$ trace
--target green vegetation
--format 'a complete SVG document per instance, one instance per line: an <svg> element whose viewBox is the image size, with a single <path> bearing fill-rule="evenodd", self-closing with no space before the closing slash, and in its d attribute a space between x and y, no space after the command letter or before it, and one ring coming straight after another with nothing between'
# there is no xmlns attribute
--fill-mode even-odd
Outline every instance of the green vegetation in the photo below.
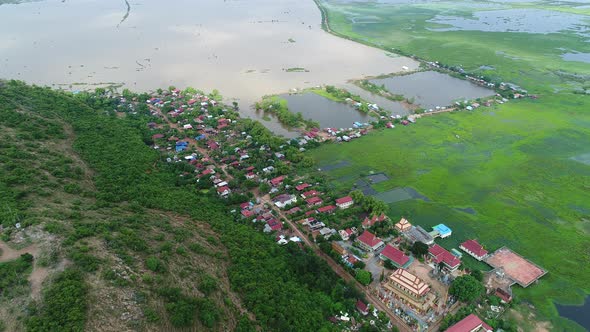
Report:
<svg viewBox="0 0 590 332"><path fill-rule="evenodd" d="M302 113L297 113L295 114L290 111L288 107L287 101L277 96L266 96L260 102L256 103L256 109L264 111L275 115L281 123L289 127L294 128L302 127L309 128L319 127L318 123L310 119L304 119Z"/></svg>
<svg viewBox="0 0 590 332"><path fill-rule="evenodd" d="M492 82L510 82L539 95L538 99L512 101L503 105L467 113L448 114L422 119L415 125L375 133L359 141L340 146L325 146L312 153L321 166L344 161L351 162L350 166L329 172L334 184L342 188L352 185L362 173L385 171L391 180L372 186L381 194L397 188L412 188L425 197L395 201L390 204L390 216L408 216L412 223L428 228L442 221L453 229L453 236L440 242L445 248L455 248L466 238L477 238L492 251L505 244L550 271L540 282L526 289L514 288L517 297L531 302L538 308L541 319L550 319L555 330L572 330L580 327L558 317L553 302L581 304L590 284L587 247L590 243L590 224L588 143L590 139L590 100L582 95L589 89L590 66L582 62L567 62L560 58L565 49L590 53L590 46L582 36L571 30L548 34L508 32L467 31L435 31L449 26L432 22L438 14L470 19L479 8L467 2L405 3L387 4L374 2L354 3L331 0L319 0L331 32L344 37L406 55L413 55L428 61L438 61L442 66L485 78ZM549 10L589 15L588 9L544 1L530 3L502 3L484 2L485 10L513 8ZM466 268L484 270L489 266L464 256L463 261Z"/></svg>
<svg viewBox="0 0 590 332"><path fill-rule="evenodd" d="M2 263L0 263L0 299L5 298L12 298L22 292L28 285L27 277L30 273L32 268L33 258L30 254L23 254L21 257L13 261Z"/></svg>
<svg viewBox="0 0 590 332"><path fill-rule="evenodd" d="M355 271L355 279L365 286L370 284L372 280L372 276L370 271L359 269Z"/></svg>
<svg viewBox="0 0 590 332"><path fill-rule="evenodd" d="M12 207L23 227L36 226L62 239L61 248L49 262L50 266L64 258L70 259L72 267L48 280L40 302L29 302L27 311L14 308L30 331L64 330L69 331L99 328L107 319L120 330L144 328L169 330L176 326L200 330L219 329L297 331L335 330L326 318L340 310L353 312L355 300L361 295L351 286L344 284L321 259L295 245L277 246L274 239L253 228L249 222L234 222L228 209L214 194L202 194L192 183L177 180L186 169L181 165L167 162L149 146L151 134L146 124L154 119L142 112L120 118L113 113L115 100L103 97L103 91L73 95L11 81L0 87L0 125L3 130L0 167L14 172L0 172L4 197L13 197ZM241 119L238 130L246 131L262 144L277 146L285 142L271 134L260 123ZM126 321L110 316L111 304L131 314L138 311L136 318ZM14 218L2 219L7 235L15 234ZM129 294L134 301L123 301L122 294ZM10 325L9 330L22 330L20 326ZM276 164L277 169L289 168ZM256 321L248 319L250 312ZM290 158L298 157L288 151Z"/></svg>
<svg viewBox="0 0 590 332"><path fill-rule="evenodd" d="M485 288L483 284L478 280L474 277L470 275L464 275L456 278L451 285L449 289L449 294L453 295L463 302L472 302L480 298L485 292Z"/></svg>
<svg viewBox="0 0 590 332"><path fill-rule="evenodd" d="M51 331L84 331L86 319L86 313L88 305L86 302L87 286L83 279L83 274L75 270L66 270L59 275L46 290L44 294L44 302L42 306L31 313L31 318L26 322L27 330L32 332Z"/></svg>
<svg viewBox="0 0 590 332"><path fill-rule="evenodd" d="M386 89L384 85L380 85L380 86L373 83L368 80L361 80L354 83L358 85L358 86L362 88L375 94L380 95L390 100L395 101L404 101L405 99L403 95L399 95L393 94Z"/></svg>
<svg viewBox="0 0 590 332"><path fill-rule="evenodd" d="M373 2L357 3L343 2L335 0L319 0L327 17L331 31L346 38L406 55L414 55L429 61L436 61L449 66L460 67L469 72L476 72L506 82L512 82L530 90L551 91L557 86L566 84L572 89L581 88L587 81L583 75L590 75L588 65L581 62L568 62L561 59L563 49L581 52L590 52L590 47L583 36L571 31L549 34L533 33L470 31L435 31L448 26L435 23L431 21L438 14L468 18L479 9L466 1L429 3L427 7L419 3L409 3L384 4ZM556 15L563 11L577 12L581 14L590 15L589 9L579 9L575 7L547 1L540 1L532 3L514 3L513 7L521 9L543 9L554 10ZM485 1L485 10L505 9L512 4ZM571 74L578 74L577 79Z"/></svg>
<svg viewBox="0 0 590 332"><path fill-rule="evenodd" d="M453 229L453 236L438 242L448 248L456 248L464 239L477 238L491 251L506 245L550 271L541 281L525 290L516 288L515 293L524 299L532 300L546 317L556 315L552 300L563 302L582 301L580 290L588 291L590 267L586 263L590 229L590 206L587 197L590 169L587 165L571 158L588 153L586 142L590 141L590 122L585 112L585 97L572 95L566 99L560 96L546 96L541 100L520 101L471 113L453 113L420 119L417 125L376 132L360 140L341 145L324 145L311 153L321 166L347 161L349 166L333 170L326 174L338 188L348 188L369 171L386 173L390 180L373 185L379 193L402 187L411 187L430 200L410 199L389 203L389 214L394 220L403 216L426 229L442 222ZM471 269L490 269L486 265L464 256L464 264ZM458 209L472 208L473 214Z"/></svg>
<svg viewBox="0 0 590 332"><path fill-rule="evenodd" d="M428 251L429 247L425 243L418 241L411 246L410 250L417 258L421 258L428 254Z"/></svg>

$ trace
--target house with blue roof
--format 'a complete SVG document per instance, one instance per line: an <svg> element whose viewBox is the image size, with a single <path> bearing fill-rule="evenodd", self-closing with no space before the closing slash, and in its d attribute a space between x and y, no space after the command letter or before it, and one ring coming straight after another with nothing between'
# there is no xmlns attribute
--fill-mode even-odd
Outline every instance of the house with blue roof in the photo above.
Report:
<svg viewBox="0 0 590 332"><path fill-rule="evenodd" d="M439 224L433 227L433 231L430 233L433 237L437 237L444 238L448 237L452 235L452 230L447 226L443 224Z"/></svg>

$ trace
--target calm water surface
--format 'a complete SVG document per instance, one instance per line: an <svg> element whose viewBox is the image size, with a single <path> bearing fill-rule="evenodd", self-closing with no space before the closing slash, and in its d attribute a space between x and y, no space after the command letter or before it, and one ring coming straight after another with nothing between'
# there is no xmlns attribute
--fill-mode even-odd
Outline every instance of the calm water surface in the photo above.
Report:
<svg viewBox="0 0 590 332"><path fill-rule="evenodd" d="M351 79L400 71L404 65L414 70L419 64L410 58L387 56L383 51L333 36L320 29L321 15L313 0L236 0L232 1L210 0L191 1L187 0L132 0L128 2L121 0L53 0L12 5L0 5L0 77L21 79L33 83L76 90L110 82L121 83L134 90L150 90L171 85L179 87L191 86L207 91L217 89L225 96L237 99L245 116L258 117L250 106L263 95L283 93L292 88L303 88L323 84L342 84ZM275 122L263 122L277 133L292 136ZM309 72L286 72L287 68L303 67Z"/></svg>
<svg viewBox="0 0 590 332"><path fill-rule="evenodd" d="M425 108L433 108L437 106L450 106L454 100L473 99L494 95L494 91L489 89L484 88L469 82L452 77L438 72L430 71L425 71L408 75L398 76L381 79L373 79L371 82L378 85L385 85L386 89L393 93L403 95L408 98L414 98L415 103Z"/></svg>
<svg viewBox="0 0 590 332"><path fill-rule="evenodd" d="M452 31L465 30L495 32L516 32L548 34L569 31L585 36L590 36L590 29L588 25L590 17L583 15L543 9L532 9L519 8L513 9L479 11L473 12L473 18L447 15L438 15L433 19L428 22L449 25L450 27L431 29L435 31Z"/></svg>
<svg viewBox="0 0 590 332"><path fill-rule="evenodd" d="M590 331L590 297L587 297L585 303L581 306L559 305L558 303L556 306L560 315L576 322L582 326L586 329Z"/></svg>
<svg viewBox="0 0 590 332"><path fill-rule="evenodd" d="M297 113L301 112L304 118L310 118L320 123L321 127L351 128L354 122L359 122L363 123L371 121L371 117L358 111L352 106L348 104L333 101L313 93L303 93L299 94L286 94L279 96L287 101L290 111Z"/></svg>
<svg viewBox="0 0 590 332"><path fill-rule="evenodd" d="M566 53L562 55L562 59L566 61L570 61L583 62L590 63L590 53L580 53L574 52L576 53Z"/></svg>

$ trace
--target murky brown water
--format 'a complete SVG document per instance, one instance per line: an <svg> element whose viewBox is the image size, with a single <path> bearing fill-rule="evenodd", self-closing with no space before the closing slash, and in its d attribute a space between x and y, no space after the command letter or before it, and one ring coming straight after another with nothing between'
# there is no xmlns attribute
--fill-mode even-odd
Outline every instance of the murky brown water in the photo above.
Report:
<svg viewBox="0 0 590 332"><path fill-rule="evenodd" d="M210 0L191 1L187 0L129 0L129 12L126 0L52 0L14 5L0 5L0 77L21 79L29 82L46 85L59 84L64 88L83 89L89 85L108 82L123 83L134 90L148 90L171 85L180 87L191 86L207 91L218 89L224 96L238 99L245 116L256 117L256 113L248 107L263 95L287 92L290 88L302 88L322 84L341 84L352 78L400 71L403 65L413 70L418 64L409 58L388 56L382 51L333 36L321 30L321 15L313 0L236 0L232 1ZM275 123L264 123L281 134L287 133ZM287 68L303 67L308 72L286 72Z"/></svg>

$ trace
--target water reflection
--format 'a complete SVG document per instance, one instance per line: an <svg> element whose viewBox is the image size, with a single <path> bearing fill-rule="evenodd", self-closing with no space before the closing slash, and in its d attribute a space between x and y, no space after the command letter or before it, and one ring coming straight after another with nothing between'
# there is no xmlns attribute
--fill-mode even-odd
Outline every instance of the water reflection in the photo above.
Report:
<svg viewBox="0 0 590 332"><path fill-rule="evenodd" d="M224 95L237 99L245 116L257 117L256 112L248 107L263 95L288 92L290 88L303 88L323 84L341 84L352 78L401 71L402 66L417 69L417 62L406 57L389 57L382 51L330 35L320 29L321 14L312 0L251 0L247 1L189 0L160 1L154 0L129 1L129 9L125 0L98 0L70 1L52 0L0 7L0 77L20 79L37 84L60 86L77 90L108 82L121 83L134 90L149 90L172 85L180 87L191 86L208 91L218 89ZM276 132L289 135L287 131L275 122L262 122ZM303 68L308 72L289 72L288 68Z"/></svg>
<svg viewBox="0 0 590 332"><path fill-rule="evenodd" d="M487 89L466 81L455 78L438 72L430 71L425 71L408 75L398 76L381 79L373 79L371 82L378 85L384 85L386 89L395 94L401 94L408 98L413 99L415 103L425 108L434 108L438 106L449 106L453 101L461 99L474 99L489 96L494 94L493 90Z"/></svg>

